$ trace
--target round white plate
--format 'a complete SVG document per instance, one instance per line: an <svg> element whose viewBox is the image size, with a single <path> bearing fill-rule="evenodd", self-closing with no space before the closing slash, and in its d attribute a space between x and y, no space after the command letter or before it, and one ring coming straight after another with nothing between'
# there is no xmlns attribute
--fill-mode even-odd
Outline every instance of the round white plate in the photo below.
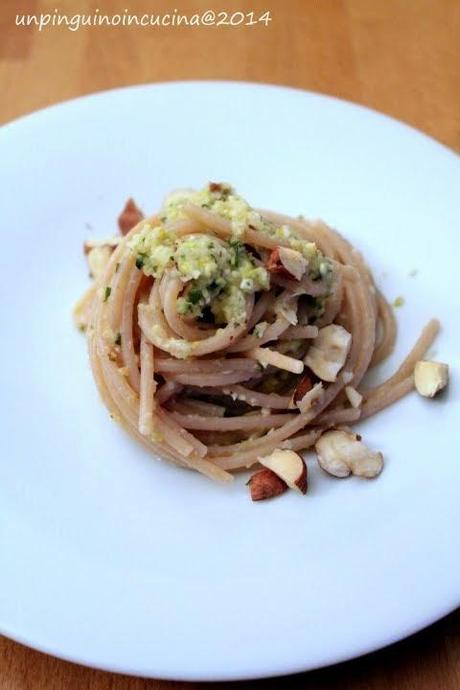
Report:
<svg viewBox="0 0 460 690"><path fill-rule="evenodd" d="M349 659L402 638L454 609L460 602L459 400L458 387L460 299L456 281L459 270L460 162L452 152L410 128L371 111L330 98L294 90L252 84L191 82L136 87L97 94L34 113L0 130L2 216L1 289L2 427L0 457L0 629L7 635L55 655L97 667L147 676L187 679L237 679L291 673ZM88 283L81 245L87 236L104 237L114 232L116 216L129 194L147 211L154 211L165 193L176 187L204 185L209 180L229 180L256 206L326 219L363 250L388 298L405 297L405 305L397 311L400 331L396 353L377 375L392 372L429 317L439 315L445 328L436 344L436 357L451 364L453 379L447 396L432 402L413 395L359 427L369 445L384 452L387 466L378 480L334 480L310 461L310 487L306 498L291 492L276 500L252 504L242 475L229 488L152 458L110 420L93 386L83 337L73 329L70 308Z"/></svg>

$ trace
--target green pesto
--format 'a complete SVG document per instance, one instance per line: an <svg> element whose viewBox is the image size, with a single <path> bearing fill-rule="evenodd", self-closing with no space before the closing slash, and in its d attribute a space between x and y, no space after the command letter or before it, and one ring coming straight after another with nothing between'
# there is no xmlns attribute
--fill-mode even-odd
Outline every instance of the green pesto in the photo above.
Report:
<svg viewBox="0 0 460 690"><path fill-rule="evenodd" d="M129 240L128 245L134 254L137 268L149 276L160 278L166 269L184 282L184 289L178 300L177 307L180 314L193 318L202 318L205 309L210 309L217 324L241 321L245 316L247 296L262 290L268 290L270 286L269 274L246 248L241 238L248 226L259 232L264 233L300 252L308 261L310 277L316 280L328 276L331 270L330 262L318 251L315 244L300 237L293 228L287 225L278 225L264 218L227 184L211 184L201 190L181 190L168 195L159 214L159 224L154 226L146 222L137 234ZM229 221L233 234L226 240L205 234L176 235L173 228L175 222L188 219L184 209L187 204L196 205Z"/></svg>

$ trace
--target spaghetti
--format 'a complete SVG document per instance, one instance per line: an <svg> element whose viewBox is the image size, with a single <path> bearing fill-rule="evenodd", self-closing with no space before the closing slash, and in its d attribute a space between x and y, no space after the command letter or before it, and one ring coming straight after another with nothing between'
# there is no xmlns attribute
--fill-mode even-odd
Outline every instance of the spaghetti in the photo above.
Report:
<svg viewBox="0 0 460 690"><path fill-rule="evenodd" d="M435 338L440 326L435 319L429 322L409 355L390 379L374 388L364 389L361 381L368 370L392 352L397 332L392 310L378 289L360 253L338 233L324 224L253 209L227 185L212 183L200 192L176 192L168 197L158 215L145 219L134 213L136 225L116 243L112 239L110 251L95 274L95 282L76 308L77 322L87 331L91 367L101 396L112 417L154 454L218 480L230 480L234 470L249 467L275 449L303 450L312 446L325 428L356 422L384 409L413 389L413 370Z"/></svg>

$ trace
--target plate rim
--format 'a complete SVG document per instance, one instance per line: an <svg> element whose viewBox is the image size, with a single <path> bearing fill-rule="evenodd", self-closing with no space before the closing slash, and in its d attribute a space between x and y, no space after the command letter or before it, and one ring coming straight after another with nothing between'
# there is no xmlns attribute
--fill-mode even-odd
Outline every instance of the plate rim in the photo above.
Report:
<svg viewBox="0 0 460 690"><path fill-rule="evenodd" d="M194 673L189 672L185 675L161 674L145 671L121 668L116 665L101 664L84 658L65 654L55 649L52 645L45 645L34 641L33 637L24 636L2 626L0 620L0 635L19 644L62 661L82 666L89 669L125 676L172 682L239 682L277 678L323 670L360 659L387 649L422 632L445 618L460 608L460 597L458 602L448 606L440 616L436 614L420 624L416 624L398 632L394 637L388 636L383 643L378 642L367 646L363 645L356 653L339 655L333 660L311 665L300 665L295 667L283 668L281 664L275 670L260 672L256 671L243 673L220 672L218 676L214 674Z"/></svg>
<svg viewBox="0 0 460 690"><path fill-rule="evenodd" d="M259 81L206 78L208 79L186 79L168 80L153 82L142 82L103 89L57 101L47 105L33 109L1 124L0 133L7 129L45 112L72 104L77 101L102 98L107 95L132 90L137 90L186 85L196 85L241 86L250 88L280 90L305 95L339 104L344 104L391 122L400 126L438 146L458 160L460 155L456 150L415 126L390 114L353 100L315 90L294 86L270 82Z"/></svg>

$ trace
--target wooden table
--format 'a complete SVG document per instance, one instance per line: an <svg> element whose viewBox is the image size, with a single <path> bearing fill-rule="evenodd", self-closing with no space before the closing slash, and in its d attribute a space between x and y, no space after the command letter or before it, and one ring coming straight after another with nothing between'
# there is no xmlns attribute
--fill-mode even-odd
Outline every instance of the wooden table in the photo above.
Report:
<svg viewBox="0 0 460 690"><path fill-rule="evenodd" d="M414 125L452 148L460 151L460 0L175 0L130 0L63 0L0 0L0 124L40 107L90 92L135 83L183 79L230 79L278 83L324 92L368 105ZM268 687L355 690L458 690L460 686L460 611L424 632L389 649L334 668L279 680L244 683L239 688ZM55 689L130 690L200 687L200 685L135 679L87 669L56 660L5 639L0 639L0 690L51 690ZM15 25L15 14L61 13L94 15L97 8L110 14L123 13L126 6L132 14L162 14L175 7L188 15L208 9L253 12L257 15L271 9L272 21L267 25L228 27L83 27L74 32L64 27L30 28Z"/></svg>

